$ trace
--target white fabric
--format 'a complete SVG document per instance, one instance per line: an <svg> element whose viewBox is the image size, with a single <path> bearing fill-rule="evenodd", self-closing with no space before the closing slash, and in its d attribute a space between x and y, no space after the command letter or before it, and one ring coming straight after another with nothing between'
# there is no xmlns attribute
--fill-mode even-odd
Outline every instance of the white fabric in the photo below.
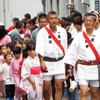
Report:
<svg viewBox="0 0 100 100"><path fill-rule="evenodd" d="M59 47L54 41L52 38L48 38L49 36L49 35L46 30L45 28L42 28L39 32L37 36L36 48L36 52L43 56L44 58L44 56L52 58L58 58L63 56L64 55L62 51ZM61 74L65 73L64 61L62 60L55 62L49 62L45 61L45 64L48 69L48 73L43 73L43 75L48 75ZM59 41L60 39L60 42L64 48L66 53L67 48L67 34L64 28L57 26L57 30L55 34L54 32L54 34ZM53 43L49 43L49 40L53 41L51 42ZM60 35L60 38L58 38L58 35ZM49 25L46 26L49 28Z"/></svg>
<svg viewBox="0 0 100 100"><path fill-rule="evenodd" d="M74 39L67 52L65 62L74 66L78 58L79 59L88 61L91 60L95 60L96 58L93 52L90 47L86 48L86 44L87 46L88 44L85 40L83 36L83 33L81 33L77 35ZM79 79L86 79L91 80L98 79L98 69L97 65L91 66L84 65L78 64L77 77ZM99 39L100 41L100 36L96 30L95 29L90 37L89 35L90 40L94 38L94 43L92 40L92 42L99 54L100 56L100 44Z"/></svg>
<svg viewBox="0 0 100 100"><path fill-rule="evenodd" d="M28 95L29 100L42 100L42 91L43 81L42 74L41 73L36 75L31 74L30 72L30 68L40 66L39 59L37 57L33 58L29 57L25 59L23 63L21 72L22 80L21 78L20 88L25 91L26 91L26 92ZM27 79L27 77L29 77L34 81L36 86L36 90L34 90L31 84Z"/></svg>
<svg viewBox="0 0 100 100"><path fill-rule="evenodd" d="M43 75L43 80L47 81L51 81L54 75L54 79L65 79L65 73L63 74L51 75L46 76L48 75L44 76Z"/></svg>
<svg viewBox="0 0 100 100"><path fill-rule="evenodd" d="M99 81L97 80L90 80L80 79L78 81L80 86L81 85L87 85L88 86L89 85L93 87L99 87Z"/></svg>
<svg viewBox="0 0 100 100"><path fill-rule="evenodd" d="M80 34L82 32L79 32L75 29L71 31L71 34L72 38L75 38L77 34Z"/></svg>
<svg viewBox="0 0 100 100"><path fill-rule="evenodd" d="M5 63L1 65L0 68L0 73L3 72L3 79L6 85L13 84L14 84L14 81L13 76L12 78L9 74L10 66L7 65L7 63Z"/></svg>

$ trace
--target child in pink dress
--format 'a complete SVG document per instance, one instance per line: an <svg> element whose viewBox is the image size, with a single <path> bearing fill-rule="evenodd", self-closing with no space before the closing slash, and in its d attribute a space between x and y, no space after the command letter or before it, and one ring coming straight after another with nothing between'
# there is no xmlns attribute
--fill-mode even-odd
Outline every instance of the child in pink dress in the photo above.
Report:
<svg viewBox="0 0 100 100"><path fill-rule="evenodd" d="M0 73L0 97L3 97L5 93L5 88L3 78L3 73ZM1 45L0 48L1 52L0 59L0 68L1 66L5 61L4 59L4 55L5 55L7 51L6 50L6 45Z"/></svg>
<svg viewBox="0 0 100 100"><path fill-rule="evenodd" d="M17 100L21 100L21 96L22 94L20 90L19 89L20 78L19 69L19 64L22 59L21 54L21 48L18 46L14 46L13 51L14 58L12 59L11 64L10 71L10 75L13 76L15 84L15 97Z"/></svg>
<svg viewBox="0 0 100 100"><path fill-rule="evenodd" d="M42 92L43 82L42 75L40 69L40 63L38 57L36 57L35 48L35 46L32 41L26 44L26 49L28 53L28 56L24 61L22 65L21 75L22 77L21 83L20 87L28 94L28 100L42 100Z"/></svg>

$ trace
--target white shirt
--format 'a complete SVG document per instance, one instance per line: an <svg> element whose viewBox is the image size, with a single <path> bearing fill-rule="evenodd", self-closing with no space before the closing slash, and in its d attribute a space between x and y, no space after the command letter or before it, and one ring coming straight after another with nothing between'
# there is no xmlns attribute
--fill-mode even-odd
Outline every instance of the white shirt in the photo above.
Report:
<svg viewBox="0 0 100 100"><path fill-rule="evenodd" d="M0 68L0 72L3 72L3 79L6 85L13 84L14 84L13 76L12 78L9 74L10 66L7 65L7 63L5 63L1 65Z"/></svg>
<svg viewBox="0 0 100 100"><path fill-rule="evenodd" d="M71 31L72 38L75 38L77 34L80 34L82 32L79 32L75 29Z"/></svg>
<svg viewBox="0 0 100 100"><path fill-rule="evenodd" d="M83 33L81 33L77 35L74 39L67 52L66 56L66 60L65 62L74 66L78 58L79 59L88 61L91 60L95 60L96 58L93 52L86 41L85 40L83 36ZM78 66L77 75L78 79L90 79L88 80L94 79L98 79L98 70L97 65L90 66L78 64ZM99 43L100 39L100 36L96 30L95 29L90 37L89 35L90 40L94 40L92 42L96 49L100 56L100 41Z"/></svg>
<svg viewBox="0 0 100 100"><path fill-rule="evenodd" d="M47 32L45 28L41 28L43 29L40 29L39 33L38 31L36 46L36 52L43 56L44 58L44 56L54 58L58 58L63 56L64 55L62 51L59 47L54 41L51 37ZM67 34L64 28L57 26L57 30L55 34L54 34L56 38L60 41L61 44L64 48L66 53L67 47ZM48 28L50 27L48 26L47 26Z"/></svg>
<svg viewBox="0 0 100 100"><path fill-rule="evenodd" d="M62 51L59 47L54 41L51 37L47 32L45 28L42 28L39 32L37 36L36 48L36 52L43 56L43 57L58 58L64 56L63 52ZM60 74L64 74L65 72L64 62L65 61L61 60L56 62L51 62L45 61L45 64L48 70L48 73L43 73L43 75L51 75ZM64 48L66 54L67 46L67 34L64 28L57 26L57 30L55 34L54 32L55 37L59 40L61 44ZM49 25L46 26L49 28Z"/></svg>

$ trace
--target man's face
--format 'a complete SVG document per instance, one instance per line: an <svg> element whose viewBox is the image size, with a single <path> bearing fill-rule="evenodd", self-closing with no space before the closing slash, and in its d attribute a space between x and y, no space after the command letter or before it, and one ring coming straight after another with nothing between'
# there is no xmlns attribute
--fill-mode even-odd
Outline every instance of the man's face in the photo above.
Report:
<svg viewBox="0 0 100 100"><path fill-rule="evenodd" d="M57 14L50 14L48 17L48 22L50 26L55 27L58 23L58 18Z"/></svg>
<svg viewBox="0 0 100 100"><path fill-rule="evenodd" d="M39 20L39 24L40 28L42 28L46 26L48 22L47 23L47 18L40 18Z"/></svg>
<svg viewBox="0 0 100 100"><path fill-rule="evenodd" d="M86 28L86 29L90 29L95 27L96 23L96 21L94 20L95 19L90 16L86 16L84 19L84 24Z"/></svg>

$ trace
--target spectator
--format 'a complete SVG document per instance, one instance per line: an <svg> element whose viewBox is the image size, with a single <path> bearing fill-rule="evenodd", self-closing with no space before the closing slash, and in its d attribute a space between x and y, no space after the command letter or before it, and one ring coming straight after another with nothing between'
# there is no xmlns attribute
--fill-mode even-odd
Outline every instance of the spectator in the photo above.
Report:
<svg viewBox="0 0 100 100"><path fill-rule="evenodd" d="M12 21L13 25L8 28L8 32L13 31L11 30L15 29L15 25L18 20L19 22L19 18L15 17L12 19Z"/></svg>
<svg viewBox="0 0 100 100"><path fill-rule="evenodd" d="M38 21L39 27L34 30L31 35L31 38L29 39L32 39L36 44L36 38L38 33L40 29L47 25L47 15L45 13L41 13L38 17Z"/></svg>
<svg viewBox="0 0 100 100"><path fill-rule="evenodd" d="M15 29L9 32L8 34L11 38L12 42L13 42L17 39L21 40L22 42L22 39L20 35L21 32L22 34L23 30L23 22L19 21L18 21L15 26Z"/></svg>
<svg viewBox="0 0 100 100"><path fill-rule="evenodd" d="M11 42L11 38L7 35L7 31L3 28L5 27L0 26L0 45L4 45L5 43L5 45L10 42Z"/></svg>

